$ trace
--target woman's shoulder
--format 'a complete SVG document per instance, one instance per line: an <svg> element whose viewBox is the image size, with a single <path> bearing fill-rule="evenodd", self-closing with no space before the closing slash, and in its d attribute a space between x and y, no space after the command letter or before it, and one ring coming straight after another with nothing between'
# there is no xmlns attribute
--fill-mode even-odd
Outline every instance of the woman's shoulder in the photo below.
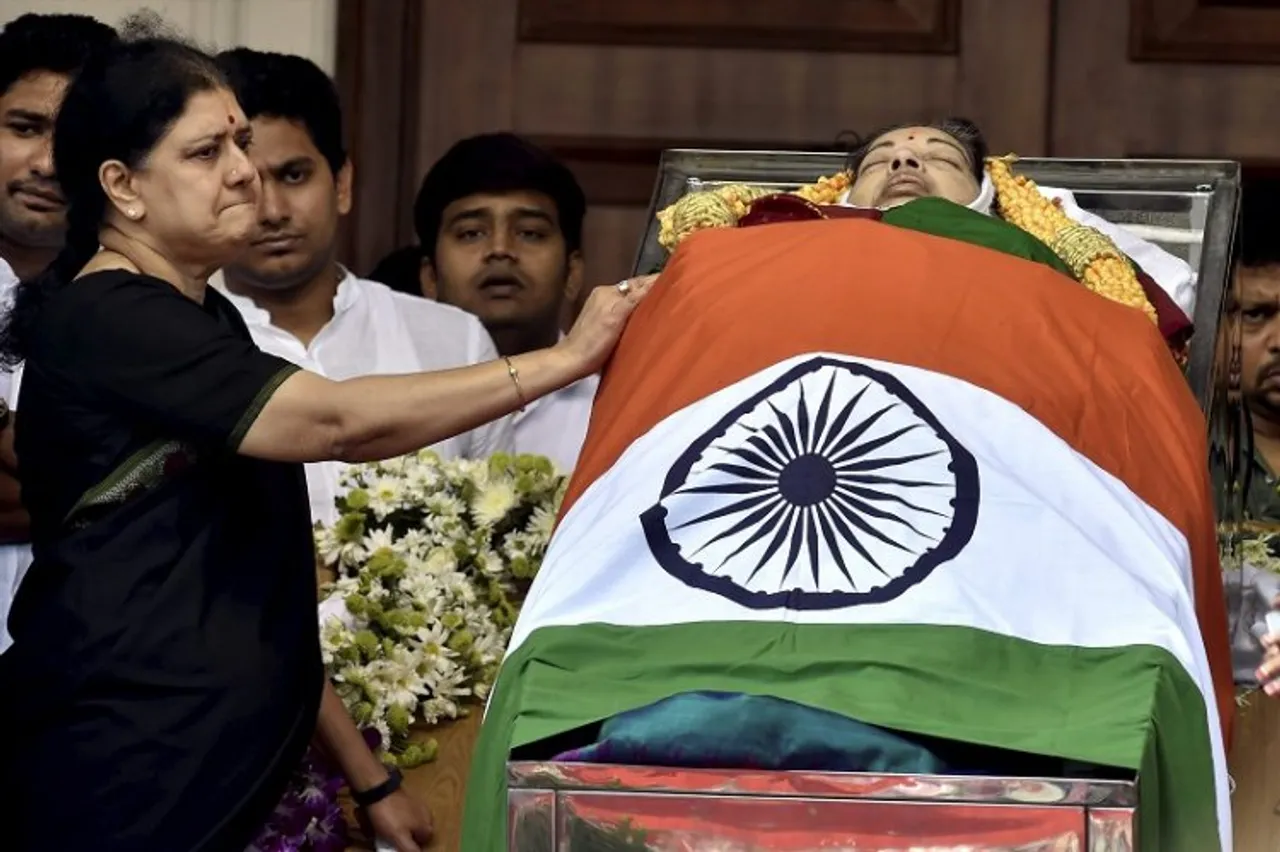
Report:
<svg viewBox="0 0 1280 852"><path fill-rule="evenodd" d="M49 294L37 321L37 337L43 355L68 347L77 349L96 338L117 341L124 335L153 333L157 327L180 323L193 306L198 312L199 307L166 282L148 275L124 269L103 269L81 275Z"/></svg>
<svg viewBox="0 0 1280 852"><path fill-rule="evenodd" d="M79 275L59 291L58 296L72 301L79 300L89 300L98 301L107 296L126 296L130 294L161 295L181 296L172 286L162 280L146 274L127 269L109 268L97 270Z"/></svg>
<svg viewBox="0 0 1280 852"><path fill-rule="evenodd" d="M155 310L181 309L185 305L199 308L196 304L184 296L168 283L158 278L131 270L113 268L93 271L80 275L52 294L48 303L50 318L63 319L78 317L80 321L91 321L97 317L116 319L121 314L149 313Z"/></svg>

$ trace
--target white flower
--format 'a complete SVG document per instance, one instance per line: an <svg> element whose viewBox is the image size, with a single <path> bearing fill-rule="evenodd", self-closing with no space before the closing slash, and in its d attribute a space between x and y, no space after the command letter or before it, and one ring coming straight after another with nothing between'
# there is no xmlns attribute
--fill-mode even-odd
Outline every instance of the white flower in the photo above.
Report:
<svg viewBox="0 0 1280 852"><path fill-rule="evenodd" d="M542 504L535 509L527 526L527 534L541 541L545 547L545 542L549 540L556 521L557 509Z"/></svg>
<svg viewBox="0 0 1280 852"><path fill-rule="evenodd" d="M477 523L487 526L491 526L502 520L518 503L518 495L512 482L504 478L490 482L482 487L472 504L471 509Z"/></svg>
<svg viewBox="0 0 1280 852"><path fill-rule="evenodd" d="M423 528L417 528L408 531L396 541L395 546L396 552L410 559L419 558L431 549L435 543L433 537L429 535L427 530Z"/></svg>
<svg viewBox="0 0 1280 852"><path fill-rule="evenodd" d="M376 479L368 491L369 495L369 509L379 521L400 507L401 498L404 491L404 484L401 479L388 476L383 476Z"/></svg>
<svg viewBox="0 0 1280 852"><path fill-rule="evenodd" d="M367 556L383 549L394 550L396 542L390 527L379 527L366 534L362 542L362 546Z"/></svg>
<svg viewBox="0 0 1280 852"><path fill-rule="evenodd" d="M431 550L422 564L422 570L436 577L443 577L456 573L458 568L458 563L453 550L442 547Z"/></svg>

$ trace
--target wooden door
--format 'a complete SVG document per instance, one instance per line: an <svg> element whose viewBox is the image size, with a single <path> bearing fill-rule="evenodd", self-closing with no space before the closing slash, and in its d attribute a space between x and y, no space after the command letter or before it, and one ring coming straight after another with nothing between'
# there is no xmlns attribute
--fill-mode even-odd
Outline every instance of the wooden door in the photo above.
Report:
<svg viewBox="0 0 1280 852"><path fill-rule="evenodd" d="M1055 157L1164 156L1218 157L1254 161L1273 161L1280 152L1280 133L1276 118L1280 113L1280 3L1269 0L1072 0L1056 5L1050 149Z"/></svg>

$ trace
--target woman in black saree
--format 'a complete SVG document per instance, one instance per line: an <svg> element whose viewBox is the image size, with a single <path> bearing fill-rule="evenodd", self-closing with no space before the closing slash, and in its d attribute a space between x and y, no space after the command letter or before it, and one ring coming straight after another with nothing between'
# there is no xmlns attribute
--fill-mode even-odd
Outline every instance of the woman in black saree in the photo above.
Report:
<svg viewBox="0 0 1280 852"><path fill-rule="evenodd" d="M205 281L243 248L256 226L259 179L244 152L251 143L249 124L210 57L181 43L152 38L122 44L89 61L66 95L53 138L55 166L68 204L67 246L45 273L23 285L1 342L8 361L25 360L22 412L17 425L17 452L33 529L35 563L17 596L10 625L16 643L0 660L4 730L0 770L0 845L13 852L48 848L127 852L243 851L272 810L313 736L337 758L377 832L405 852L426 844L430 819L368 752L324 678L318 642L313 550L301 463L329 459L358 462L406 453L499 416L600 368L650 280L597 289L571 333L554 348L442 373L327 381L256 349L234 308Z"/></svg>

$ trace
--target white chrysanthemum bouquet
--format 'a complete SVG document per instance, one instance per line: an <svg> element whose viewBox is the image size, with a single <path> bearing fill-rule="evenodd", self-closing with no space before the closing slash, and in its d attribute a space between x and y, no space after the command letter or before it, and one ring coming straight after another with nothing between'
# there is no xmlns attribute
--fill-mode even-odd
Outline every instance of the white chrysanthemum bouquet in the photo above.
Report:
<svg viewBox="0 0 1280 852"><path fill-rule="evenodd" d="M331 679L358 725L378 729L389 758L407 767L433 759L434 745L410 742L410 727L465 716L467 702L483 701L492 685L523 596L542 562L566 481L545 457L499 454L486 461L446 460L426 449L415 455L350 467L343 476L344 496L339 499L340 520L316 533L321 560L335 568L337 580L325 588L321 609L322 648Z"/></svg>

